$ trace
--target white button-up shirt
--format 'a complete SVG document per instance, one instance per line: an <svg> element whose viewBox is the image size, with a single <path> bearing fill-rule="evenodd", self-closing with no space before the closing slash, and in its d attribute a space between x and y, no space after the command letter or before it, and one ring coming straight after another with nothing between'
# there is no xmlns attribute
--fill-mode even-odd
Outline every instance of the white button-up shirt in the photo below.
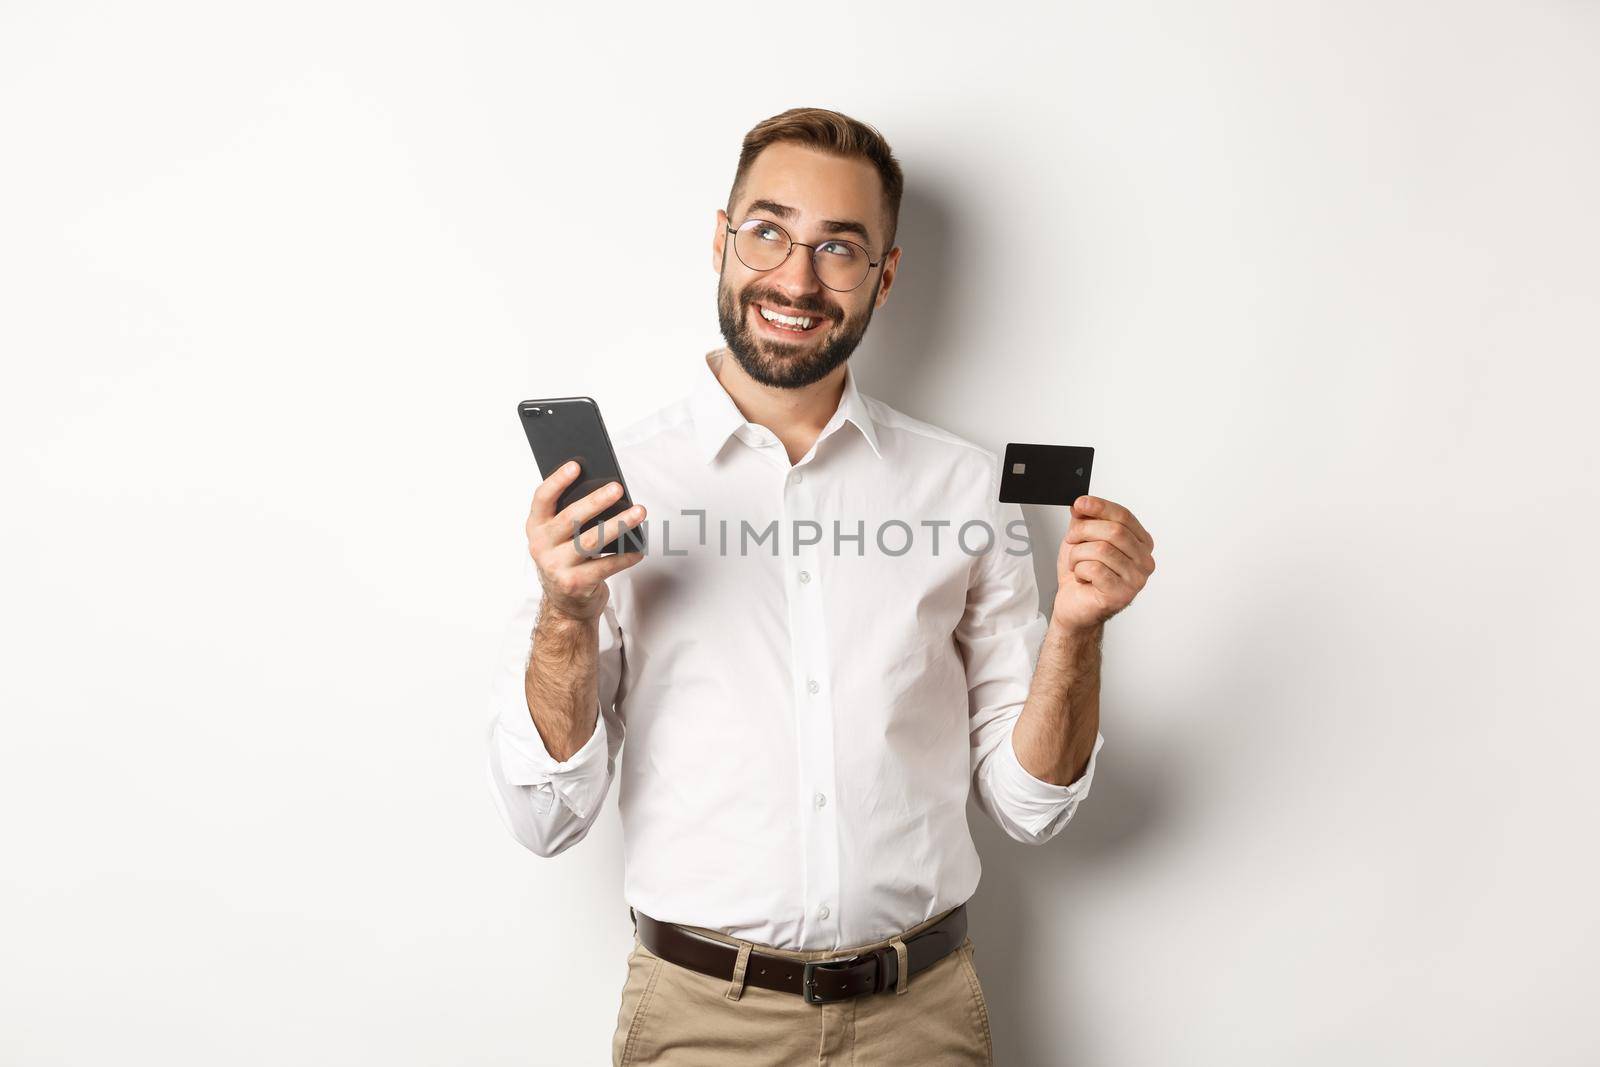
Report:
<svg viewBox="0 0 1600 1067"><path fill-rule="evenodd" d="M793 466L775 434L745 420L714 375L726 349L708 353L689 395L612 435L631 496L649 510L647 558L613 576L599 631L599 712L591 738L566 762L552 759L531 719L523 686L541 590L530 558L494 690L488 769L497 807L517 841L544 857L580 842L595 822L614 776L618 776L627 904L657 919L716 929L736 938L796 950L843 949L886 938L972 897L981 869L965 814L970 785L980 809L1017 841L1040 844L1062 831L1091 785L1095 756L1079 781L1060 786L1025 771L1011 743L1046 627L1019 506L999 503L997 454L861 395L848 364L840 404L810 450Z"/></svg>

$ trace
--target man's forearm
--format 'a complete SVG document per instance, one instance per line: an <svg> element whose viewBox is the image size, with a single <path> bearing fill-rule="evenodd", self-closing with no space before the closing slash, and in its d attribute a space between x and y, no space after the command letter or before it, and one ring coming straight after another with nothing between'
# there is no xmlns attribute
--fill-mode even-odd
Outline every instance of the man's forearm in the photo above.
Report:
<svg viewBox="0 0 1600 1067"><path fill-rule="evenodd" d="M534 724L550 755L558 761L568 760L593 736L598 712L598 619L579 620L549 608L547 601L541 608L532 638L532 651L525 678L525 696Z"/></svg>
<svg viewBox="0 0 1600 1067"><path fill-rule="evenodd" d="M1047 630L1023 710L1014 728L1013 743L1020 765L1032 775L1051 784L1065 785L1077 781L1087 768L1098 732L1103 623L1087 630L1071 630L1052 620Z"/></svg>

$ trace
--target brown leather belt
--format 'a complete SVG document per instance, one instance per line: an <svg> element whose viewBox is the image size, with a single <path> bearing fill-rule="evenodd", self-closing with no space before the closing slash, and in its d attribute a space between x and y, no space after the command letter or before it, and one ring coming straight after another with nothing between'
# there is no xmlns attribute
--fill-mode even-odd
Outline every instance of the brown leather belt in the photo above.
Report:
<svg viewBox="0 0 1600 1067"><path fill-rule="evenodd" d="M803 962L751 949L747 963L745 984L800 995L809 1003L820 1004L895 989L899 976L898 955L892 943L873 950L834 958ZM652 953L669 962L731 982L739 952L738 946L710 939L672 923L659 921L630 908L640 943ZM935 924L903 940L907 949L908 975L916 975L962 945L967 934L967 918L964 902Z"/></svg>

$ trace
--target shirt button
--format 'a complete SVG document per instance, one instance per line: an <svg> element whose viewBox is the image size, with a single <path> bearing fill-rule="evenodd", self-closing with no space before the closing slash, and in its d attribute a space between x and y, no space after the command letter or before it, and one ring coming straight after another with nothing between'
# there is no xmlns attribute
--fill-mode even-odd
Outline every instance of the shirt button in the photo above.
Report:
<svg viewBox="0 0 1600 1067"><path fill-rule="evenodd" d="M808 583L810 580L809 572L805 570L801 570L798 574L799 581L803 584Z"/></svg>
<svg viewBox="0 0 1600 1067"><path fill-rule="evenodd" d="M807 689L809 693L814 694L818 693L820 689L820 684L814 679L812 679L807 681Z"/></svg>
<svg viewBox="0 0 1600 1067"><path fill-rule="evenodd" d="M827 905L822 905L818 911L819 918L826 919L830 916L830 911Z"/></svg>
<svg viewBox="0 0 1600 1067"><path fill-rule="evenodd" d="M826 802L825 795L819 792L814 795L814 804L819 808L824 806Z"/></svg>
<svg viewBox="0 0 1600 1067"><path fill-rule="evenodd" d="M803 473L795 470L791 475L791 480L793 484L800 484L803 480Z"/></svg>

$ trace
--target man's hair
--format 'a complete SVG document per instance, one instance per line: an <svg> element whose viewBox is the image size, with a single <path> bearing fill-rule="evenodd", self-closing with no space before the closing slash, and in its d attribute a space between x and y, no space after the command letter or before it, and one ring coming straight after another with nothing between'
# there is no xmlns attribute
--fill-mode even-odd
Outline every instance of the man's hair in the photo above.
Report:
<svg viewBox="0 0 1600 1067"><path fill-rule="evenodd" d="M884 249L873 250L875 254L886 254L894 245L904 181L901 168L885 138L873 127L836 111L819 108L801 107L788 110L764 120L751 129L744 138L727 208L730 215L738 201L749 169L762 151L773 143L786 142L798 144L843 158L865 160L877 170L883 189L883 202L889 229Z"/></svg>

